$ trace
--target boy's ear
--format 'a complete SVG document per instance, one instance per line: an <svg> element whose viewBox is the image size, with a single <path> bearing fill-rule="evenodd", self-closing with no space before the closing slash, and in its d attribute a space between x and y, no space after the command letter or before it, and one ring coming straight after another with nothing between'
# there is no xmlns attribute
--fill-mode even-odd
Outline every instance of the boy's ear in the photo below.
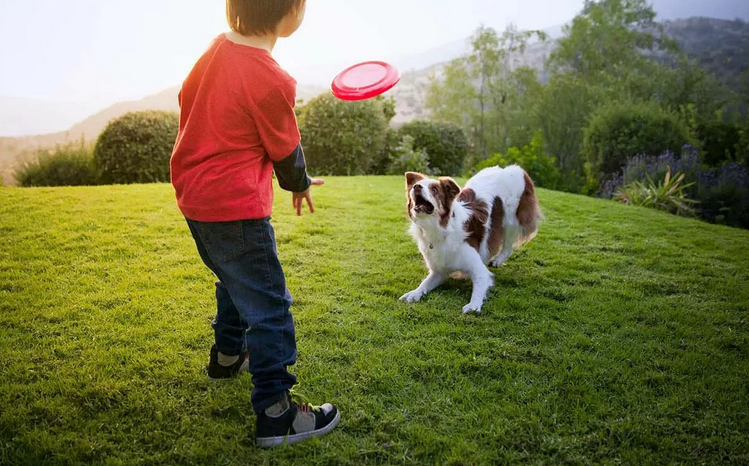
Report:
<svg viewBox="0 0 749 466"><path fill-rule="evenodd" d="M427 178L426 176L420 173L414 172L405 172L406 183L406 187L409 191L411 187L420 181Z"/></svg>
<svg viewBox="0 0 749 466"><path fill-rule="evenodd" d="M439 181L442 186L444 195L447 200L453 200L460 192L460 188L458 184L450 177L440 177Z"/></svg>

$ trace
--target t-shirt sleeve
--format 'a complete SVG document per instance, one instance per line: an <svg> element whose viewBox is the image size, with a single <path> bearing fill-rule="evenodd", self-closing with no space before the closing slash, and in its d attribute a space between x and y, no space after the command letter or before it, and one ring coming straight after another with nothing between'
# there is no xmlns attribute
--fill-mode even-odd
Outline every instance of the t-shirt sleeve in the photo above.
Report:
<svg viewBox="0 0 749 466"><path fill-rule="evenodd" d="M289 90L282 87L276 87L270 91L266 97L259 103L253 115L262 144L272 161L279 161L291 155L299 144L301 139L294 110L295 100L295 93L292 86Z"/></svg>

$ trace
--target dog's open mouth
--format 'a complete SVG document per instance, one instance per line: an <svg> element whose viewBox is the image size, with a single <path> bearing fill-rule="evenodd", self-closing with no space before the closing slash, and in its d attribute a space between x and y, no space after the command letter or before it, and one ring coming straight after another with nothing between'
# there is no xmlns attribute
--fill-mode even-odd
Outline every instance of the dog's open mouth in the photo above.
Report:
<svg viewBox="0 0 749 466"><path fill-rule="evenodd" d="M428 201L419 193L415 193L414 200L415 205L413 210L417 213L424 213L430 215L433 213L435 208L433 204Z"/></svg>

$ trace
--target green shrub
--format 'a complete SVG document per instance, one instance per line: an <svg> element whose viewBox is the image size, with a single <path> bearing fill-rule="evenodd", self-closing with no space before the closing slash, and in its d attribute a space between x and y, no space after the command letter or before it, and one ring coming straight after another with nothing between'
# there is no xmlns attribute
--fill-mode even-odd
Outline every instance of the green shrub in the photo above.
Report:
<svg viewBox="0 0 749 466"><path fill-rule="evenodd" d="M749 121L747 121L742 129L739 141L737 145L737 161L742 164L749 169Z"/></svg>
<svg viewBox="0 0 749 466"><path fill-rule="evenodd" d="M749 228L749 170L745 167L734 162L729 162L715 169L700 172L698 178L698 184L695 197L700 203L700 216L710 222L743 228Z"/></svg>
<svg viewBox="0 0 749 466"><path fill-rule="evenodd" d="M142 112L132 112L111 121L98 138L94 152L94 157L102 182L106 184L118 184L161 182L170 181L170 167L169 162L178 131L179 117L177 113L160 111L144 111Z"/></svg>
<svg viewBox="0 0 749 466"><path fill-rule="evenodd" d="M530 176L537 186L552 189L558 189L562 181L561 173L557 166L554 158L549 156L544 152L543 133L539 130L534 136L530 144L522 147L523 148L512 147L508 150L507 155L497 154L490 158L480 163L476 166L476 170L480 170L488 167L495 166L503 167L514 164L521 166Z"/></svg>
<svg viewBox="0 0 749 466"><path fill-rule="evenodd" d="M94 185L98 184L98 176L94 165L91 145L82 140L80 142L58 145L52 150L41 149L37 151L36 156L32 161L24 164L17 169L14 175L19 185L24 187L39 186L71 186Z"/></svg>
<svg viewBox="0 0 749 466"><path fill-rule="evenodd" d="M421 120L416 120L403 125L399 131L402 136L408 135L413 138L415 149L428 153L431 166L440 174L454 176L461 173L468 148L468 144L465 134L461 128L453 124Z"/></svg>
<svg viewBox="0 0 749 466"><path fill-rule="evenodd" d="M677 173L672 178L670 168L662 181L655 182L648 178L646 181L636 181L627 185L614 195L619 202L627 204L657 209L681 216L693 216L695 212L693 206L697 202L688 198L685 190L694 184L682 184L686 175Z"/></svg>
<svg viewBox="0 0 749 466"><path fill-rule="evenodd" d="M388 170L388 174L395 175L402 175L407 172L411 171L431 175L438 174L430 166L428 154L425 151L414 148L414 138L405 134L394 151L394 155Z"/></svg>
<svg viewBox="0 0 749 466"><path fill-rule="evenodd" d="M682 146L691 142L690 135L686 125L675 115L664 110L655 103L641 103L620 102L602 106L591 118L584 132L583 152L589 164L590 176L604 178L619 171L626 163L628 158L639 154L658 155L669 151L679 152Z"/></svg>
<svg viewBox="0 0 749 466"><path fill-rule="evenodd" d="M298 111L299 127L306 156L311 173L323 175L359 175L371 173L382 160L388 126L388 118L392 113L391 107L385 99L374 99L357 102L347 102L340 100L329 94L323 94L311 100Z"/></svg>
<svg viewBox="0 0 749 466"><path fill-rule="evenodd" d="M700 142L702 147L702 162L710 166L714 167L731 160L736 160L737 150L740 144L741 134L740 128L735 124L718 121L710 121L697 124L696 129L696 135Z"/></svg>
<svg viewBox="0 0 749 466"><path fill-rule="evenodd" d="M495 154L495 155L476 164L474 171L477 172L482 170L486 168L497 166L502 167L509 165L506 158L501 154ZM512 147L508 152L515 150L518 148Z"/></svg>
<svg viewBox="0 0 749 466"><path fill-rule="evenodd" d="M698 162L701 158L698 150L687 146L681 155L669 153L658 156L637 156L628 160L623 172L601 186L598 194L606 198L615 197L626 190L632 192L634 197L645 191L643 187L655 185L648 180L663 179L669 173L683 173L683 193L686 198L696 201L696 215L709 222L744 228L749 228L749 170L737 162L728 162L716 168L708 168Z"/></svg>
<svg viewBox="0 0 749 466"><path fill-rule="evenodd" d="M398 131L391 128L387 128L385 136L385 142L382 151L374 158L370 167L369 173L375 175L384 175L389 174L390 167L393 161L399 157L402 143L402 139Z"/></svg>

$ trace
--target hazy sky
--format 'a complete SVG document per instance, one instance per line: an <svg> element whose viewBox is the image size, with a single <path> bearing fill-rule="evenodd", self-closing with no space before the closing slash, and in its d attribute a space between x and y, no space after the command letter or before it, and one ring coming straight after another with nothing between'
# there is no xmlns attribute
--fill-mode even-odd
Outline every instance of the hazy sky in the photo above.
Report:
<svg viewBox="0 0 749 466"><path fill-rule="evenodd" d="M180 84L194 63L213 37L226 30L224 0L0 0L0 97L14 97L102 106L119 101L139 98ZM582 8L583 0L308 0L308 14L302 29L289 39L280 41L273 55L302 84L327 84L342 66L369 59L392 60L420 53L444 44L468 37L481 24L500 28L513 21L520 29L552 27L567 22ZM699 14L728 18L749 16L749 0L650 0L668 17L684 17Z"/></svg>
<svg viewBox="0 0 749 466"><path fill-rule="evenodd" d="M0 95L45 100L75 102L86 101L111 102L138 98L180 84L194 63L213 37L226 30L224 0L1 0L0 15ZM501 28L510 21L522 28L542 28L559 24L573 17L581 9L581 0L309 0L307 18L301 29L292 38L280 41L274 54L279 62L302 83L325 77L325 70L367 59L392 59L419 53L443 44L467 37L480 23Z"/></svg>

